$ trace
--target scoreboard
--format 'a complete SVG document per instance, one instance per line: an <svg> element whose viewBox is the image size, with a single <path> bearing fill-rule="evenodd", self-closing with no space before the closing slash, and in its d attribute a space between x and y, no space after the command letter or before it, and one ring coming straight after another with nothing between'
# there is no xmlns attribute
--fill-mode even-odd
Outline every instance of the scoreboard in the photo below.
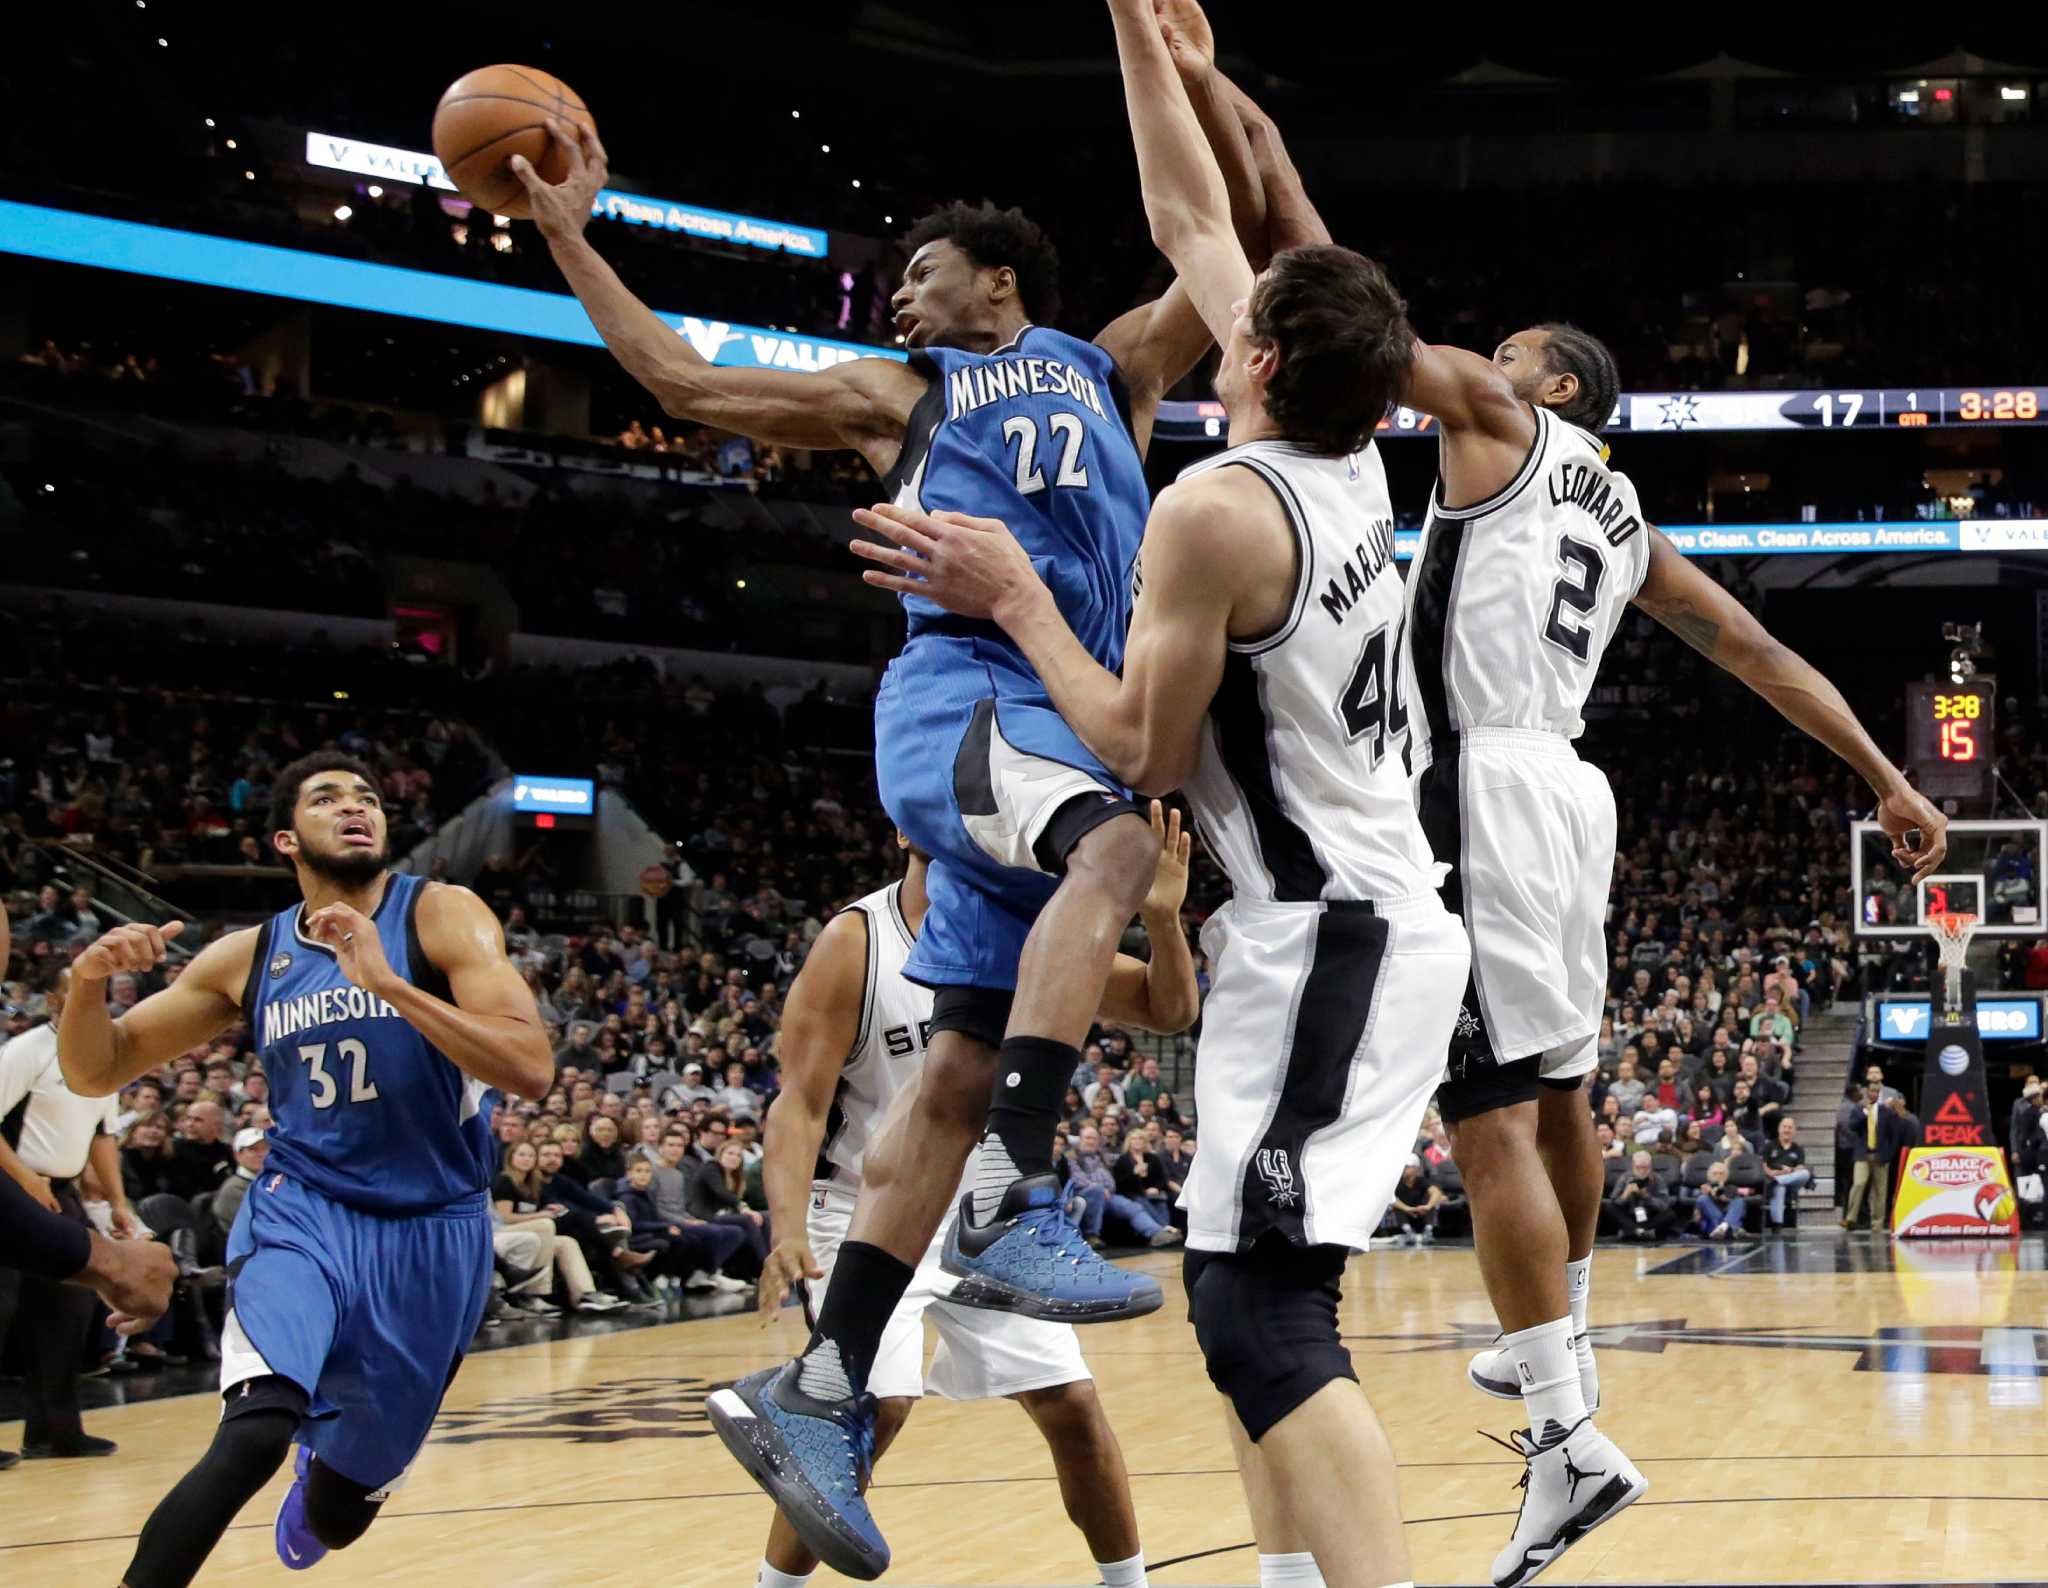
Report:
<svg viewBox="0 0 2048 1588"><path fill-rule="evenodd" d="M2048 386L1991 385L1961 388L1933 387L1876 389L1640 392L1620 394L1603 431L1674 434L1800 430L1867 433L1879 429L1963 428L1985 430L2048 425ZM1159 435L1174 440L1221 439L1228 425L1222 403L1210 400L1162 402L1158 412ZM1398 405L1376 426L1379 439L1434 437L1437 427L1430 415Z"/></svg>
<svg viewBox="0 0 2048 1588"><path fill-rule="evenodd" d="M1995 747L1996 680L1986 678L1959 685L1928 682L1907 685L1907 756L1920 790L1930 798L1976 798L1988 795Z"/></svg>

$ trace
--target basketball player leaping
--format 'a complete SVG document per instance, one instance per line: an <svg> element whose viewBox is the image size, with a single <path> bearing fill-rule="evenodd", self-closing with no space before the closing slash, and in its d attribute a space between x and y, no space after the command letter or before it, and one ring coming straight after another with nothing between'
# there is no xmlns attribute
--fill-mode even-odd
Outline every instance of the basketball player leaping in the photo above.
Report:
<svg viewBox="0 0 2048 1588"><path fill-rule="evenodd" d="M809 1346L798 1360L738 1385L751 1415L719 1424L722 1437L829 1565L858 1578L879 1574L889 1553L859 1493L860 1452L872 1442L872 1403L862 1394L884 1331L949 1205L977 1136L988 1127L976 1179L944 1254L956 1301L1070 1323L1139 1315L1161 1304L1157 1281L1104 1264L1062 1210L1050 1154L1053 1126L1120 937L1151 884L1156 851L1148 823L1120 783L1065 725L1017 647L991 623L964 623L913 595L906 643L876 697L877 775L891 820L931 857L929 911L905 973L936 990L931 1051L915 1103L865 1156L862 1193ZM950 205L915 226L894 306L910 360L862 359L813 374L711 366L629 292L583 237L606 164L596 136L557 128L569 171L557 187L517 160L540 232L609 348L671 413L792 447L857 449L901 501L1005 515L1045 566L1063 612L1103 666L1118 665L1130 614L1132 569L1149 499L1140 459L1160 394L1195 363L1210 335L1180 287L1114 321L1091 343L1032 323L1052 306L1058 257L1038 229L1018 212ZM1226 152L1245 163L1241 134Z"/></svg>
<svg viewBox="0 0 2048 1588"><path fill-rule="evenodd" d="M763 1179L778 1240L761 1280L760 1309L772 1318L793 1285L812 1281L806 1310L828 1286L860 1186L863 1153L893 1108L907 1104L923 1064L934 995L901 973L927 909L927 856L910 848L904 879L860 900L828 923L789 990L779 1044L782 1084L768 1134ZM1105 1588L1144 1588L1144 1564L1124 1462L1071 1326L950 1304L935 1239L884 1335L868 1384L878 1401L874 1459L879 1461L924 1391L923 1321L931 1319L941 1340L929 1379L933 1391L953 1399L1013 1398L1046 1439L1068 1515L1083 1535ZM1139 914L1153 948L1150 964L1119 954L1112 968L1101 1014L1104 1021L1173 1032L1191 1025L1200 1004L1193 963L1178 917L1186 889L1188 840L1154 801L1151 820L1159 843L1156 877ZM818 1562L778 1511L756 1588L801 1588ZM713 1416L731 1414L731 1390L712 1396Z"/></svg>
<svg viewBox="0 0 2048 1588"><path fill-rule="evenodd" d="M481 1316L492 1278L489 1101L496 1088L538 1097L552 1081L554 1063L532 995L506 956L500 925L474 893L390 871L385 818L372 770L347 755L317 751L280 771L271 803L272 844L295 867L304 902L203 948L175 983L112 1020L104 993L110 977L154 968L181 927L119 926L80 955L59 1030L62 1071L75 1092L99 1097L244 1021L267 1078L273 1117L267 1169L246 1198L228 1241L229 1307L221 1348L222 1418L207 1452L149 1516L123 1580L127 1588L181 1588L192 1580L242 1506L272 1477L298 1440L295 1478L275 1521L275 1547L284 1566L301 1570L361 1537L419 1452Z"/></svg>
<svg viewBox="0 0 2048 1588"><path fill-rule="evenodd" d="M1019 543L999 521L893 505L856 515L904 549L858 541L855 550L890 569L867 579L1000 624L1029 658L1072 727L1118 776L1144 790L1183 787L1235 894L1203 931L1213 970L1195 1076L1203 1139L1187 1181L1189 1310L1212 1380L1226 1399L1267 1583L1324 1580L1338 1588L1384 1588L1410 1579L1393 1457L1338 1334L1339 1285L1349 1253L1366 1246L1389 1201L1440 1073L1470 955L1462 923L1443 907L1404 767L1407 720L1399 699L1402 594L1393 556L1393 513L1372 430L1407 381L1415 343L1397 294L1372 262L1333 246L1284 250L1256 280L1225 215L1224 185L1176 68L1206 79L1192 6L1168 7L1178 60L1171 58L1149 0L1114 0L1116 32L1152 231L1224 347L1215 387L1229 414L1229 446L1160 495L1143 537L1142 583L1120 677L1088 653Z"/></svg>
<svg viewBox="0 0 2048 1588"><path fill-rule="evenodd" d="M1869 783L1898 861L1919 877L1935 869L1946 849L1946 819L1877 748L1837 690L1644 520L1634 488L1595 436L1613 409L1620 381L1608 349L1577 327L1552 323L1517 332L1488 359L1446 349L1444 381L1412 388L1408 400L1441 421L1440 472L1409 586L1409 639L1425 742L1416 795L1435 853L1450 864L1445 900L1464 915L1474 944L1472 972L1439 1103L1472 1206L1479 1263L1505 1337L1470 1365L1474 1385L1528 1409L1530 1483L1515 1533L1493 1568L1497 1584L1525 1583L1584 1533L1569 1475L1589 1462L1573 1431L1601 1400L1587 1326L1590 1262L1602 1192L1602 1160L1580 1086L1594 1068L1607 969L1604 923L1616 843L1616 808L1606 778L1572 749L1603 653L1631 602L1769 701L1786 719L1836 752Z"/></svg>

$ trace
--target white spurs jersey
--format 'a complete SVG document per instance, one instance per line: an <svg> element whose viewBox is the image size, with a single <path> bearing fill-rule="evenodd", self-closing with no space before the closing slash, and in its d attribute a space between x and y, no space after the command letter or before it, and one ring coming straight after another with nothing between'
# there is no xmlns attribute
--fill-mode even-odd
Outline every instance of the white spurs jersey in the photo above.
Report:
<svg viewBox="0 0 2048 1588"><path fill-rule="evenodd" d="M900 881L868 895L848 906L866 916L867 958L861 1018L853 1048L842 1070L814 1177L852 1188L860 1184L863 1158L898 1092L923 1067L930 1030L934 993L906 979L903 973L914 939L900 907Z"/></svg>
<svg viewBox="0 0 2048 1588"><path fill-rule="evenodd" d="M1605 650L1648 571L1649 537L1635 489L1625 475L1606 466L1600 444L1587 432L1538 406L1536 439L1515 478L1494 497L1470 507L1446 509L1438 482L1407 583L1412 691L1421 757L1437 742L1477 729L1534 730L1575 739L1584 729L1582 713Z"/></svg>
<svg viewBox="0 0 2048 1588"><path fill-rule="evenodd" d="M1280 440L1260 440L1226 450L1182 471L1181 480L1221 467L1249 468L1270 487L1296 535L1299 566L1294 602L1283 626L1260 640L1230 643L1221 680L1209 708L1197 770L1185 788L1202 835L1242 898L1278 902L1404 898L1433 890L1432 860L1410 797L1401 582L1395 568L1393 514L1382 461L1373 443L1349 457L1322 457Z"/></svg>

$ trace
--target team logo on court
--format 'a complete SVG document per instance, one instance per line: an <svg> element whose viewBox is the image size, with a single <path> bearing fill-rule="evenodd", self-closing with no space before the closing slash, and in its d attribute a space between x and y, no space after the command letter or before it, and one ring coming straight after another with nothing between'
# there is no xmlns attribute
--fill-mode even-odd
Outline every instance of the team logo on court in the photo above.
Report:
<svg viewBox="0 0 2048 1588"><path fill-rule="evenodd" d="M273 979L278 979L288 970L293 961L293 956L288 952L280 952L271 961L268 968L269 975Z"/></svg>
<svg viewBox="0 0 2048 1588"><path fill-rule="evenodd" d="M551 1440L579 1444L605 1444L638 1439L699 1439L713 1433L703 1405L710 1392L731 1383L690 1377L643 1377L611 1380L489 1402L461 1410L445 1410L437 1419L429 1443L461 1445L504 1440Z"/></svg>
<svg viewBox="0 0 2048 1588"><path fill-rule="evenodd" d="M1261 1148L1256 1156L1256 1168L1267 1188L1270 1200L1276 1208L1290 1208L1296 1205L1298 1198L1294 1171L1288 1151L1284 1148Z"/></svg>

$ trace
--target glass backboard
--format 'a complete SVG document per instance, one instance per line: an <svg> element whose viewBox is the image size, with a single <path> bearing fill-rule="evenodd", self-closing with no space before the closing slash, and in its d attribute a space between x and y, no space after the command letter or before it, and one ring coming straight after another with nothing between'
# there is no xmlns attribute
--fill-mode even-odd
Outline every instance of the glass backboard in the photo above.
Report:
<svg viewBox="0 0 2048 1588"><path fill-rule="evenodd" d="M1977 937L2034 937L2044 934L2042 860L2048 849L2048 821L1961 820L1950 823L1948 854L1936 872L1914 884L1891 857L1891 841L1874 820L1852 823L1851 880L1856 914L1855 934L1867 938L1930 936L1927 920L1938 911L1964 911L1977 916Z"/></svg>

